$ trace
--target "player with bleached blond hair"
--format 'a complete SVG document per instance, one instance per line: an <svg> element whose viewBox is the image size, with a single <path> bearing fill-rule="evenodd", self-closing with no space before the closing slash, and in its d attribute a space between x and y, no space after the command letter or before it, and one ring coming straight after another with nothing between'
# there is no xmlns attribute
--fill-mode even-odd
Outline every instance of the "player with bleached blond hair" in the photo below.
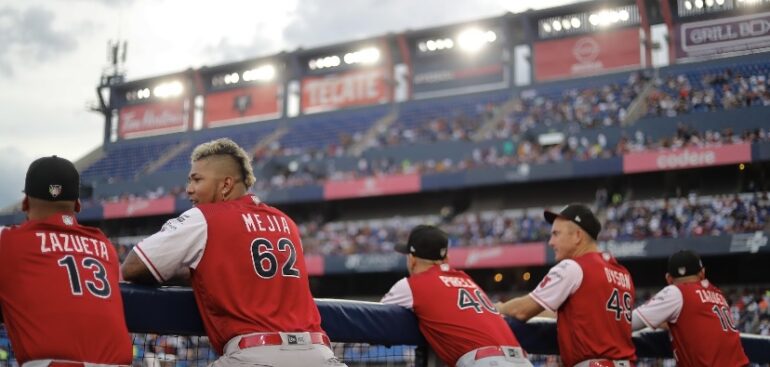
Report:
<svg viewBox="0 0 770 367"><path fill-rule="evenodd" d="M123 263L122 272L126 280L143 283L165 283L172 279L189 277L207 334L217 352L223 355L211 366L220 367L251 365L280 366L345 366L334 357L329 338L320 327L320 316L310 290L299 231L294 221L281 211L262 202L247 191L255 181L249 157L243 149L230 139L222 138L196 146L191 156L191 168L188 178L187 193L195 207L166 223L160 231L138 244Z"/></svg>

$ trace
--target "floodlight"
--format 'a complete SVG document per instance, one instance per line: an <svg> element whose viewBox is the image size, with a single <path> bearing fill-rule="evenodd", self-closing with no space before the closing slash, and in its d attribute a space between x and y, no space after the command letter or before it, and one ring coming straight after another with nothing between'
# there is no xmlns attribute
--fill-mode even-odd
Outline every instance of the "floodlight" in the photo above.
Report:
<svg viewBox="0 0 770 367"><path fill-rule="evenodd" d="M276 72L274 66L270 64L266 64L250 70L243 72L243 80L247 82L250 81L268 81L274 79Z"/></svg>
<svg viewBox="0 0 770 367"><path fill-rule="evenodd" d="M457 38L458 43L460 48L465 51L470 52L476 52L480 50L487 42L484 32L476 28L471 28L461 32Z"/></svg>
<svg viewBox="0 0 770 367"><path fill-rule="evenodd" d="M562 28L561 24L562 23L557 20L554 20L552 24L553 29L558 32L559 30L560 32Z"/></svg>
<svg viewBox="0 0 770 367"><path fill-rule="evenodd" d="M684 5L687 10L691 10L692 8L692 3L690 1L686 1L685 0Z"/></svg>
<svg viewBox="0 0 770 367"><path fill-rule="evenodd" d="M628 20L630 16L628 11L624 9L622 10L620 10L618 14L620 21L628 21Z"/></svg>
<svg viewBox="0 0 770 367"><path fill-rule="evenodd" d="M561 24L562 22L562 27L566 30L572 29L571 28L571 24L568 19L564 18L566 19L562 19Z"/></svg>
<svg viewBox="0 0 770 367"><path fill-rule="evenodd" d="M599 24L600 20L598 15L594 13L589 16L589 23L591 23L591 25L596 26Z"/></svg>
<svg viewBox="0 0 770 367"><path fill-rule="evenodd" d="M544 22L542 26L543 26L543 30L547 33L550 33L551 31L551 25L546 22Z"/></svg>
<svg viewBox="0 0 770 367"><path fill-rule="evenodd" d="M579 28L581 25L581 20L576 17L572 17L570 22L573 28Z"/></svg>
<svg viewBox="0 0 770 367"><path fill-rule="evenodd" d="M175 97L181 95L184 89L182 83L178 81L171 81L173 82L162 83L153 88L153 96L160 98L166 98ZM149 89L146 89L148 95L149 93Z"/></svg>
<svg viewBox="0 0 770 367"><path fill-rule="evenodd" d="M703 4L704 6L703 0L695 0L695 7L699 9L703 8Z"/></svg>

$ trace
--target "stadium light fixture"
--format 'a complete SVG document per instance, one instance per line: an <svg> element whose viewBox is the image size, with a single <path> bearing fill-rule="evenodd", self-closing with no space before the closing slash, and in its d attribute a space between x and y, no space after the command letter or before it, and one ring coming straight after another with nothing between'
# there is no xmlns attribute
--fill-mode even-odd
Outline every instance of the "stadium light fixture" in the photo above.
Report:
<svg viewBox="0 0 770 367"><path fill-rule="evenodd" d="M716 0L716 4L720 6L724 5L724 2L726 1L722 0Z"/></svg>
<svg viewBox="0 0 770 367"><path fill-rule="evenodd" d="M703 0L695 0L695 7L699 9L703 8L703 4L704 6Z"/></svg>
<svg viewBox="0 0 770 367"><path fill-rule="evenodd" d="M347 64L354 64L358 63L363 64L373 64L379 61L380 57L380 51L375 47L368 47L357 51L346 53L343 58L344 62Z"/></svg>
<svg viewBox="0 0 770 367"><path fill-rule="evenodd" d="M550 33L552 29L550 25L546 22L545 21L542 25L543 29L546 33Z"/></svg>
<svg viewBox="0 0 770 367"><path fill-rule="evenodd" d="M570 21L570 25L571 24L573 28L580 28L581 24L581 20L576 17L572 17Z"/></svg>
<svg viewBox="0 0 770 367"><path fill-rule="evenodd" d="M162 83L154 87L152 92L154 97L161 98L170 98L180 96L185 89L180 81L172 81L170 82Z"/></svg>
<svg viewBox="0 0 770 367"><path fill-rule="evenodd" d="M486 44L496 42L497 36L495 32L490 30L483 31L477 28L470 28L461 32L457 37L457 43L461 50L472 53L477 52L483 48Z"/></svg>
<svg viewBox="0 0 770 367"><path fill-rule="evenodd" d="M274 66L270 64L266 64L243 72L242 77L243 81L247 82L254 81L269 81L275 79L276 71Z"/></svg>
<svg viewBox="0 0 770 367"><path fill-rule="evenodd" d="M557 32L562 30L561 22L558 21L558 20L554 20L556 21L553 21L552 26L555 31L557 31Z"/></svg>
<svg viewBox="0 0 770 367"><path fill-rule="evenodd" d="M341 65L341 60L339 56L335 55L327 56L314 59L309 61L308 65L311 70L321 69L335 67Z"/></svg>

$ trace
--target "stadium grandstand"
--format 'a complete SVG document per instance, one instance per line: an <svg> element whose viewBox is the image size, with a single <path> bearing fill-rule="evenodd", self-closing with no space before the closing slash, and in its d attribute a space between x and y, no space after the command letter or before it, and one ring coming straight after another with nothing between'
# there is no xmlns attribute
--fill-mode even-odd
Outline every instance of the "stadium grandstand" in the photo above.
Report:
<svg viewBox="0 0 770 367"><path fill-rule="evenodd" d="M350 366L437 366L410 316L375 303L407 271L403 256L392 251L416 224L436 224L450 234L449 263L468 272L497 301L528 293L555 262L542 212L573 202L588 204L602 220L601 249L613 253L633 274L639 305L664 286L665 260L678 249L693 249L702 255L711 280L723 289L754 366L770 366L770 338L770 322L770 278L766 270L770 257L770 68L770 0L613 0L594 1L387 35L195 69L139 80L106 77L98 89L105 121L103 145L76 163L81 172L82 222L102 228L123 255L167 220L192 207L184 191L190 155L196 144L227 136L251 153L257 182L251 191L292 216L300 226L313 295L322 299L321 311L338 355ZM150 320L129 317L136 366L203 366L217 358L203 333L190 293L125 286L126 309L164 298L169 308ZM520 337L535 366L560 366L554 337L539 337L553 331L553 324L520 325L510 321ZM674 366L666 337L637 335L641 366ZM0 327L0 366L17 366L5 331ZM0 215L0 225L18 224L25 218L17 206ZM395 313L401 332L388 325L388 313ZM332 319L351 330L334 331Z"/></svg>

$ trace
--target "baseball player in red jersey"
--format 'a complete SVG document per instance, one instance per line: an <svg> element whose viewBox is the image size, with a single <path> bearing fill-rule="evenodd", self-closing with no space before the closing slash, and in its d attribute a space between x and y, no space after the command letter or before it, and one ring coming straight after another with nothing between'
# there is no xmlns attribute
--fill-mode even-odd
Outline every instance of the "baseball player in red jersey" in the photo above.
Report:
<svg viewBox="0 0 770 367"><path fill-rule="evenodd" d="M148 283L165 283L172 279L189 277L207 334L213 346L222 356L212 366L219 367L251 365L270 366L345 366L333 356L329 339L320 326L320 315L311 294L298 228L292 219L278 209L268 206L246 191L255 181L248 154L233 141L223 138L199 145L192 153L187 192L195 207L166 223L160 231L139 243L124 261L122 272L126 280Z"/></svg>
<svg viewBox="0 0 770 367"><path fill-rule="evenodd" d="M634 304L634 286L629 272L608 254L599 252L596 241L601 225L589 208L579 204L570 204L558 213L544 211L544 217L552 226L549 245L553 248L557 263L530 294L498 304L498 309L504 314L526 321L546 310L557 313L557 331L560 354L565 366L592 367L614 366L619 367L632 366L636 358L631 336L632 308Z"/></svg>
<svg viewBox="0 0 770 367"><path fill-rule="evenodd" d="M119 261L114 247L100 230L78 224L74 214L80 210L79 193L79 175L74 165L66 159L53 156L38 159L31 164L27 172L22 207L27 214L27 221L21 225L0 229L0 306L16 358L23 367L115 365L128 365L132 363L132 343L125 323L122 298L119 287Z"/></svg>
<svg viewBox="0 0 770 367"><path fill-rule="evenodd" d="M734 325L727 302L721 291L705 278L705 270L698 255L691 251L685 250L673 254L669 259L666 279L669 285L659 292L645 304L634 310L632 322L635 330L647 327L656 328L667 322L672 340L674 354L678 366L687 367L700 367L715 366L734 367L747 366L749 361L743 350L739 334Z"/></svg>
<svg viewBox="0 0 770 367"><path fill-rule="evenodd" d="M397 251L407 254L407 264L410 276L397 282L383 298L382 303L399 305L413 310L419 321L419 328L440 359L450 366L466 367L499 366L532 366L509 326L499 314L483 290L464 272L451 269L447 263L448 238L444 232L435 226L420 225L413 229L406 244L395 247Z"/></svg>

